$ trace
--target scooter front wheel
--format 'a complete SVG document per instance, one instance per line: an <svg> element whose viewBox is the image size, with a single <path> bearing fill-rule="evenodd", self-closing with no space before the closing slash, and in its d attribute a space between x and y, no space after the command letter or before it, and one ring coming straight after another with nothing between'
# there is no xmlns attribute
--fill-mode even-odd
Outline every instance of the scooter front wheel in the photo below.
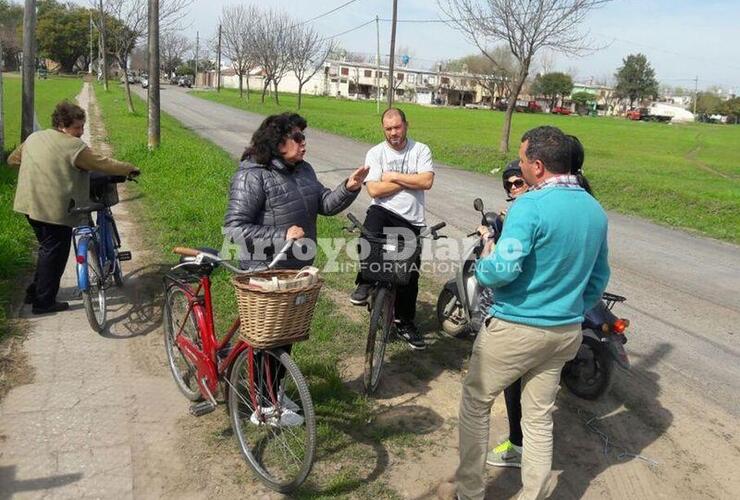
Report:
<svg viewBox="0 0 740 500"><path fill-rule="evenodd" d="M465 317L462 305L456 295L450 290L446 288L440 292L437 303L437 318L443 332L449 336L456 338L461 338L466 337L469 323Z"/></svg>

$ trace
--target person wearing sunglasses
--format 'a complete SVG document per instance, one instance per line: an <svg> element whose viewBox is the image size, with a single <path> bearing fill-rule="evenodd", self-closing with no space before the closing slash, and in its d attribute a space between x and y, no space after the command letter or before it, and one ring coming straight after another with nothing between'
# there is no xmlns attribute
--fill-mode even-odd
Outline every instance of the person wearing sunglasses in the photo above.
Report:
<svg viewBox="0 0 740 500"><path fill-rule="evenodd" d="M317 215L335 215L348 207L356 198L369 171L369 167L361 166L355 170L333 190L325 187L318 179L312 166L304 158L306 151L306 138L304 134L307 124L304 118L294 113L284 113L267 117L253 134L250 145L246 148L237 171L232 179L228 207L225 217L225 231L237 245L242 246L240 260L247 266L250 261L267 260L289 239L302 240L308 245L300 252L291 252L287 259L277 265L282 268L299 269L314 262L315 251L308 251L317 238Z"/></svg>

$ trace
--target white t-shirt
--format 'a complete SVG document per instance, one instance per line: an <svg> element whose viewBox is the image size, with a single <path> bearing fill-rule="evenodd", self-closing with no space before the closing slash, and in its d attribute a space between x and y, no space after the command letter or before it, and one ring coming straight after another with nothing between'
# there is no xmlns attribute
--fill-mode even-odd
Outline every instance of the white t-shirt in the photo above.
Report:
<svg viewBox="0 0 740 500"><path fill-rule="evenodd" d="M382 173L391 171L406 174L414 174L426 172L433 172L433 164L431 152L427 145L408 139L406 146L401 152L394 149L385 141L371 148L366 155L365 163L370 169L365 182L381 181ZM425 226L424 199L424 190L416 190L404 188L397 193L386 197L373 199L372 204L381 206L401 216L415 226Z"/></svg>

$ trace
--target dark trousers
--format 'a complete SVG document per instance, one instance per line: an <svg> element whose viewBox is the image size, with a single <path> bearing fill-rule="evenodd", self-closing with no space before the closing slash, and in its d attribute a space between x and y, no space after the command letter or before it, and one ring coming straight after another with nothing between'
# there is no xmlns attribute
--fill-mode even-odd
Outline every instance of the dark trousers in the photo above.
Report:
<svg viewBox="0 0 740 500"><path fill-rule="evenodd" d="M65 269L70 250L72 234L72 227L47 223L34 220L27 216L27 220L33 229L39 244L37 264L33 282L27 289L27 294L33 298L34 307L46 308L54 304L59 290L61 278Z"/></svg>
<svg viewBox="0 0 740 500"><path fill-rule="evenodd" d="M522 412L521 401L521 379L519 379L504 389L504 394L509 425L509 439L512 444L522 447L523 437L521 425Z"/></svg>
<svg viewBox="0 0 740 500"><path fill-rule="evenodd" d="M395 318L403 323L411 323L415 320L418 289L420 258L420 254L415 263L415 268L411 273L409 284L396 287L395 310ZM396 228L401 227L410 229L418 236L422 228L412 224L402 217L377 205L371 205L367 212L364 225L370 232L378 234L387 233L386 228ZM359 272L356 280L356 284L367 283Z"/></svg>

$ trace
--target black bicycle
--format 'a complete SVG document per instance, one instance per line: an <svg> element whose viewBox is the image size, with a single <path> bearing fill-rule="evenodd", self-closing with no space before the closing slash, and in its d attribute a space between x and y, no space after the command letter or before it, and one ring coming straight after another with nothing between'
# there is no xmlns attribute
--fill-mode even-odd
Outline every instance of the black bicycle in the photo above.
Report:
<svg viewBox="0 0 740 500"><path fill-rule="evenodd" d="M361 262L361 271L363 279L373 284L367 303L370 314L370 323L366 347L363 380L366 394L374 393L379 384L386 346L392 332L395 318L395 300L397 287L408 284L416 261L421 251L421 241L425 238L439 239L444 237L436 232L446 226L445 222L426 228L410 241L399 238L394 238L384 234L376 234L366 229L352 213L346 214L351 223L348 231L359 230L365 240L369 243L370 255Z"/></svg>

